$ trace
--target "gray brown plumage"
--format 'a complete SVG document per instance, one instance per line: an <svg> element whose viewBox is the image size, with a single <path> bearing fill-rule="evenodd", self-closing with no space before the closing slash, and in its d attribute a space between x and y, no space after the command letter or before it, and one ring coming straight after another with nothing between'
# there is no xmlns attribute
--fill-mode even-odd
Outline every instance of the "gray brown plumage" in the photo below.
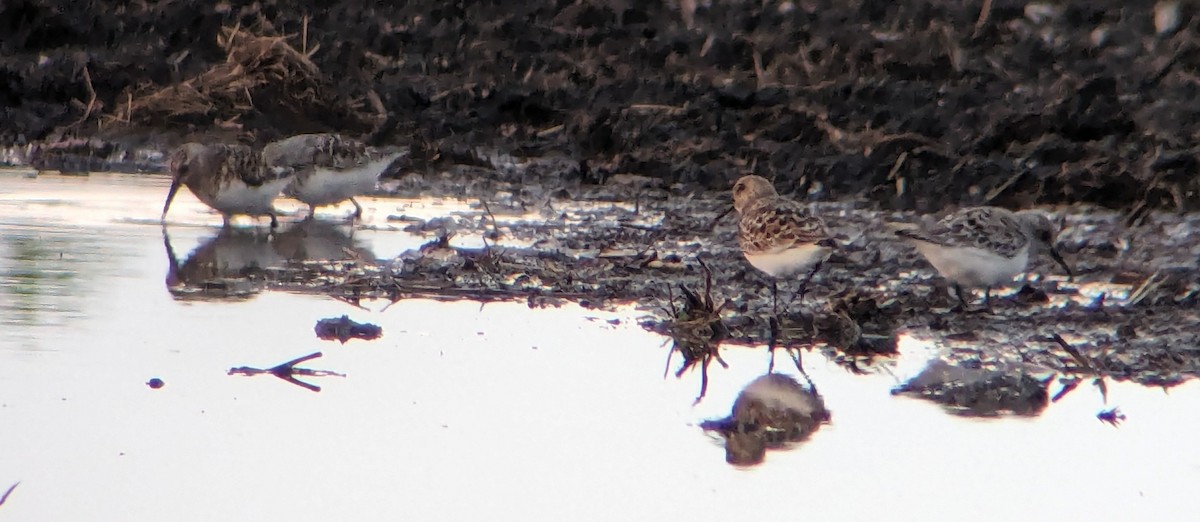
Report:
<svg viewBox="0 0 1200 522"><path fill-rule="evenodd" d="M382 152L369 147L359 141L335 134L301 134L268 144L263 150L263 160L268 167L279 172L294 174L294 180L283 192L309 205L311 209L350 200L356 208L355 216L361 216L362 207L353 197L372 191L380 175L398 156L399 152Z"/></svg>
<svg viewBox="0 0 1200 522"><path fill-rule="evenodd" d="M758 176L751 175L740 178L733 187L734 208L739 214L738 240L744 255L751 265L772 277L773 294L777 294L777 284L774 278L788 277L811 269L800 290L800 297L806 292L807 285L835 245L822 219L814 215L801 205L791 200L779 196L770 181Z"/></svg>
<svg viewBox="0 0 1200 522"><path fill-rule="evenodd" d="M1054 260L1064 268L1068 275L1073 277L1071 270L1054 246L1055 228L1046 216L1039 212L1030 210L1013 212L1000 207L966 207L944 217L932 226L900 229L894 233L913 242L917 248L941 274L955 285L962 308L967 308L961 286L983 286L985 290L985 304L990 305L990 287L1004 282L1024 271L1035 245L1046 248Z"/></svg>
<svg viewBox="0 0 1200 522"><path fill-rule="evenodd" d="M164 220L180 185L184 185L202 202L221 213L227 226L232 215L270 216L273 227L276 223L273 201L290 181L291 175L265 168L259 153L248 146L232 144L213 144L187 143L174 150L170 155L169 164L172 180L162 214Z"/></svg>

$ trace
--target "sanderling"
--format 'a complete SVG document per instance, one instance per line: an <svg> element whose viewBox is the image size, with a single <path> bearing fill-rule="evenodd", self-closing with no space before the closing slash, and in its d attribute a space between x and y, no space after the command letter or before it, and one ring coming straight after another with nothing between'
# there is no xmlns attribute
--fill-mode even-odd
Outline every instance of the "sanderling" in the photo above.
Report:
<svg viewBox="0 0 1200 522"><path fill-rule="evenodd" d="M169 158L170 171L173 177L162 215L164 220L180 184L185 185L202 202L221 213L226 227L232 215L270 216L272 227L278 226L272 202L291 180L291 175L264 168L259 152L245 145L187 143L174 150Z"/></svg>
<svg viewBox="0 0 1200 522"><path fill-rule="evenodd" d="M996 207L969 207L949 214L932 226L900 229L896 234L912 241L918 249L938 271L941 275L953 283L963 310L968 309L962 286L985 287L985 309L990 309L990 287L1008 281L1025 269L1035 244L1045 245L1054 260L1061 265L1073 280L1073 273L1054 246L1055 228L1044 214L1031 210L1015 212Z"/></svg>
<svg viewBox="0 0 1200 522"><path fill-rule="evenodd" d="M739 214L738 240L744 255L751 265L771 277L774 311L778 313L777 279L789 277L808 270L798 295L802 299L809 283L836 244L829 236L824 222L797 202L779 196L770 181L760 176L749 175L739 178L732 189L734 208Z"/></svg>
<svg viewBox="0 0 1200 522"><path fill-rule="evenodd" d="M292 196L310 206L310 217L314 215L316 207L336 204L346 200L351 201L356 209L352 217L362 217L362 207L353 197L373 191L380 175L400 154L399 152L382 152L368 147L361 142L335 134L302 134L268 144L263 150L263 161L271 168L285 172L290 171L295 173L294 181L284 190L285 195Z"/></svg>

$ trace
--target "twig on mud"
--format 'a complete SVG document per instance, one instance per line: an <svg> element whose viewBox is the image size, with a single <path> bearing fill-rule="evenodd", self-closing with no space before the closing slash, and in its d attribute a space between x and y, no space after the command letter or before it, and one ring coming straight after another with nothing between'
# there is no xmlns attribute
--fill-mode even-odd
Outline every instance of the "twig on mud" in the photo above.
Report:
<svg viewBox="0 0 1200 522"><path fill-rule="evenodd" d="M20 480L8 488L0 498L0 505L2 505L6 502L10 495L20 483Z"/></svg>
<svg viewBox="0 0 1200 522"><path fill-rule="evenodd" d="M1151 293L1158 289L1167 277L1161 277L1161 270L1156 270L1153 274L1142 283L1137 289L1130 293L1126 301L1126 306L1135 306L1147 297Z"/></svg>
<svg viewBox="0 0 1200 522"><path fill-rule="evenodd" d="M1081 367L1091 373L1097 373L1097 371L1088 359L1083 356L1076 348L1071 345L1058 333L1054 333L1053 338Z"/></svg>
<svg viewBox="0 0 1200 522"><path fill-rule="evenodd" d="M1107 386L1105 380L1108 374L1106 370L1095 365L1076 348L1071 345L1059 334L1055 333L1053 338L1082 368L1087 373L1095 377L1093 384L1099 388L1103 401L1107 404Z"/></svg>
<svg viewBox="0 0 1200 522"><path fill-rule="evenodd" d="M302 48L300 53L308 56L308 48L307 44L308 34L309 17L306 12L302 17L301 40Z"/></svg>
<svg viewBox="0 0 1200 522"><path fill-rule="evenodd" d="M1024 175L1027 171L1023 169L1017 169L1005 182L989 191L989 193L985 195L984 203L990 204L993 200L1009 188Z"/></svg>
<svg viewBox="0 0 1200 522"><path fill-rule="evenodd" d="M762 90L766 86L770 84L770 81L766 78L764 69L762 65L762 57L761 52L755 49L752 54L753 65L756 79L756 86L758 90Z"/></svg>
<svg viewBox="0 0 1200 522"><path fill-rule="evenodd" d="M499 238L501 235L498 226L496 218L491 210L489 205L487 201L481 198L480 201L491 223L492 233L492 240Z"/></svg>
<svg viewBox="0 0 1200 522"><path fill-rule="evenodd" d="M978 35L989 20L992 4L992 0L983 0L980 12L974 26L973 37Z"/></svg>
<svg viewBox="0 0 1200 522"><path fill-rule="evenodd" d="M563 124L559 124L548 128L537 131L535 134L537 137L542 138L549 136L561 131L565 128Z"/></svg>
<svg viewBox="0 0 1200 522"><path fill-rule="evenodd" d="M97 97L90 75L89 69L87 65L83 66L82 74L84 81L84 86L89 96L83 116L71 126L76 126L86 121L90 116L95 106Z"/></svg>
<svg viewBox="0 0 1200 522"><path fill-rule="evenodd" d="M626 108L626 110L636 112L642 112L646 113L651 112L657 112L662 111L672 115L680 113L686 110L684 107L679 107L667 105L655 104L632 104Z"/></svg>
<svg viewBox="0 0 1200 522"><path fill-rule="evenodd" d="M908 157L908 151L903 151L897 158L889 172L887 179L895 181L896 191L897 197L903 196L904 192L905 183L903 178L898 177L898 173Z"/></svg>

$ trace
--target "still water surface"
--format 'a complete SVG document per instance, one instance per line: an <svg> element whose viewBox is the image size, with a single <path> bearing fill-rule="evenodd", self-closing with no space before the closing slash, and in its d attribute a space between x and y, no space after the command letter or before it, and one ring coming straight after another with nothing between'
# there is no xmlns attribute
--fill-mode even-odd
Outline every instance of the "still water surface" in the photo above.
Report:
<svg viewBox="0 0 1200 522"><path fill-rule="evenodd" d="M948 414L937 405L888 393L932 357L931 349L905 336L900 357L866 375L854 375L813 352L804 354L804 367L823 395L833 418L807 441L768 454L762 466L737 467L726 464L723 440L698 428L701 421L726 415L739 390L768 369L764 348L724 347L728 369L711 366L708 396L695 405L699 372L662 378L670 342L639 327L633 306L603 313L572 306L532 310L523 303L440 302L420 299L363 303L365 310L322 296L268 292L237 300L176 300L166 287L169 264L158 219L168 180L157 176L30 177L0 170L0 490L21 482L0 509L0 520L766 520L1113 520L1179 518L1195 510L1194 491L1200 480L1200 386L1194 381L1166 390L1110 382L1108 406L1087 383L1035 417L965 418ZM390 258L429 239L386 227L387 214L431 217L468 210L463 202L363 198L369 229L355 231L354 239L379 258ZM220 220L187 194L174 204L168 231L180 257L217 234ZM233 366L265 368L319 350L325 355L301 366L346 375L301 378L322 388L318 394L270 376L226 375ZM343 315L384 328L378 341L321 342L312 331L317 320ZM1116 404L1130 418L1117 429L1096 420L1095 412ZM145 385L151 377L166 382L160 390Z"/></svg>

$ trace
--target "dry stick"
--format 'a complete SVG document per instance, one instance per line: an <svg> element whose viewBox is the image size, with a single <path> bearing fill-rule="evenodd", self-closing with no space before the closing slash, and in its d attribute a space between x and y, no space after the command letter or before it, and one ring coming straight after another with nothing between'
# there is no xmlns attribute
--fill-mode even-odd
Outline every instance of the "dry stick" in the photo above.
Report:
<svg viewBox="0 0 1200 522"><path fill-rule="evenodd" d="M767 83L767 81L762 64L762 58L761 54L758 50L754 50L752 54L753 63L756 80L757 89L762 90Z"/></svg>
<svg viewBox="0 0 1200 522"><path fill-rule="evenodd" d="M1008 178L1005 182L991 190L985 197L985 203L990 203L997 197L1009 188L1027 172L1023 169L1020 169Z"/></svg>
<svg viewBox="0 0 1200 522"><path fill-rule="evenodd" d="M904 191L904 183L903 178L896 177L908 157L908 151L903 151L897 158L889 172L888 179L894 180L895 182L897 197L903 196Z"/></svg>
<svg viewBox="0 0 1200 522"><path fill-rule="evenodd" d="M84 85L89 96L84 115L77 121L73 125L73 126L81 124L88 119L92 112L97 98L92 82L88 66L86 64L83 68L83 78L85 83Z"/></svg>
<svg viewBox="0 0 1200 522"><path fill-rule="evenodd" d="M493 232L496 238L500 238L500 232L498 229L497 221L488 204L487 201L481 198L480 201L484 208L486 213L490 219Z"/></svg>
<svg viewBox="0 0 1200 522"><path fill-rule="evenodd" d="M1148 295L1162 285L1165 277L1160 278L1161 270L1157 270L1148 278L1135 290L1127 296L1126 306L1133 306L1138 304Z"/></svg>
<svg viewBox="0 0 1200 522"><path fill-rule="evenodd" d="M988 20L992 6L992 0L983 0L980 13L974 27L974 31L972 36L978 35Z"/></svg>
<svg viewBox="0 0 1200 522"><path fill-rule="evenodd" d="M10 495L20 483L20 480L8 488L2 496L0 496L0 505L3 505L7 500Z"/></svg>
<svg viewBox="0 0 1200 522"><path fill-rule="evenodd" d="M1085 371L1095 377L1094 383L1099 389L1105 403L1107 403L1107 387L1104 378L1107 372L1094 366L1079 350L1072 346L1063 338L1058 333L1054 333L1053 338L1076 362L1082 366Z"/></svg>
<svg viewBox="0 0 1200 522"><path fill-rule="evenodd" d="M307 42L308 28L309 18L307 14L305 14L302 19L302 54L307 55Z"/></svg>

